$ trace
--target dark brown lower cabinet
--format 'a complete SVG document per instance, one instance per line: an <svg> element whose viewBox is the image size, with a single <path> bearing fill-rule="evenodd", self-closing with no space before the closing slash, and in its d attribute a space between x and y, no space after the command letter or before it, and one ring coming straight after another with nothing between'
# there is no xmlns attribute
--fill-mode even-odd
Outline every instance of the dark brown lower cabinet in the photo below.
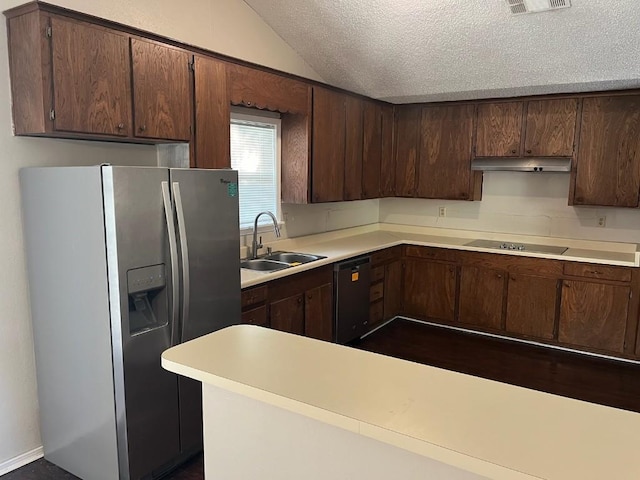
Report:
<svg viewBox="0 0 640 480"><path fill-rule="evenodd" d="M305 329L304 304L304 295L301 293L286 298L271 302L270 305L270 326L274 329L302 335Z"/></svg>
<svg viewBox="0 0 640 480"><path fill-rule="evenodd" d="M402 251L401 247L393 247L375 252L371 255L371 272L370 305L369 326L373 327L400 314L402 305L402 264L401 257Z"/></svg>
<svg viewBox="0 0 640 480"><path fill-rule="evenodd" d="M256 308L253 308L249 310L243 311L241 315L241 323L267 327L268 325L267 308L265 304Z"/></svg>
<svg viewBox="0 0 640 480"><path fill-rule="evenodd" d="M509 276L506 311L506 332L541 339L553 340L554 335L555 322L559 280L555 278L546 278L532 275L511 273Z"/></svg>
<svg viewBox="0 0 640 480"><path fill-rule="evenodd" d="M332 319L333 287L332 283L327 283L311 289L305 292L304 309L304 335L310 337L322 340L333 341L333 323Z"/></svg>
<svg viewBox="0 0 640 480"><path fill-rule="evenodd" d="M403 314L421 319L430 319L453 322L455 318L456 284L456 265L412 258L405 260L404 266L403 301Z"/></svg>
<svg viewBox="0 0 640 480"><path fill-rule="evenodd" d="M333 274L331 264L319 268L280 279L268 283L268 295L270 326L275 329L328 341L333 341Z"/></svg>
<svg viewBox="0 0 640 480"><path fill-rule="evenodd" d="M469 325L473 325L494 330L502 329L502 315L506 276L506 271L464 265L461 269L459 304L459 322Z"/></svg>
<svg viewBox="0 0 640 480"><path fill-rule="evenodd" d="M562 343L571 345L603 350L614 353L624 353L628 310L630 298L630 287L626 286L580 281L564 280L562 286L562 298L560 311L558 340Z"/></svg>
<svg viewBox="0 0 640 480"><path fill-rule="evenodd" d="M396 316L401 312L402 304L402 261L399 259L393 261L385 266L383 307L383 320L388 320Z"/></svg>

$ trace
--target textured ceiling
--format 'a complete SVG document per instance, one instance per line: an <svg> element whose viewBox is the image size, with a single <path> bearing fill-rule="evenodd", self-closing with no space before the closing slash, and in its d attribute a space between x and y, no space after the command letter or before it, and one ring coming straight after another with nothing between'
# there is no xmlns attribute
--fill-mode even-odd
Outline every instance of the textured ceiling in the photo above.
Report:
<svg viewBox="0 0 640 480"><path fill-rule="evenodd" d="M244 0L330 84L373 97L397 103L483 98L635 87L640 86L640 0L573 0L571 8L514 17L503 0Z"/></svg>

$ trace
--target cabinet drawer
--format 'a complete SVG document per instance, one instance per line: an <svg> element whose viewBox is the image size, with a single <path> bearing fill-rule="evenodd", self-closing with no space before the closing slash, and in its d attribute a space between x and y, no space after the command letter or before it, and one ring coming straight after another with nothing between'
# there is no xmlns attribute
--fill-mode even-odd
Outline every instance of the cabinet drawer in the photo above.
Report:
<svg viewBox="0 0 640 480"><path fill-rule="evenodd" d="M627 282L631 281L631 272L630 268L609 266L593 264L571 263L565 263L564 268L564 275L579 276L607 280L611 280Z"/></svg>
<svg viewBox="0 0 640 480"><path fill-rule="evenodd" d="M380 265L380 266L372 268L371 271L371 275L370 279L371 283L374 283L383 280L385 275L385 267L384 265Z"/></svg>
<svg viewBox="0 0 640 480"><path fill-rule="evenodd" d="M458 262L460 257L460 252L448 249L414 246L405 246L405 255L408 257L412 257L451 262Z"/></svg>
<svg viewBox="0 0 640 480"><path fill-rule="evenodd" d="M370 287L370 302L374 302L378 300L383 298L384 294L384 285L383 281L378 283L374 284Z"/></svg>
<svg viewBox="0 0 640 480"><path fill-rule="evenodd" d="M375 325L383 320L383 302L381 301L370 304L370 308L369 325Z"/></svg>
<svg viewBox="0 0 640 480"><path fill-rule="evenodd" d="M397 247L393 247L378 251L371 254L371 265L379 264L400 257L401 253L401 247L399 246Z"/></svg>
<svg viewBox="0 0 640 480"><path fill-rule="evenodd" d="M250 288L241 292L241 304L242 308L251 305L261 303L266 301L267 295L267 285L263 285L254 288Z"/></svg>
<svg viewBox="0 0 640 480"><path fill-rule="evenodd" d="M267 315L267 311L266 304L257 308L246 311L241 314L241 322L244 324L249 324L261 326L268 326Z"/></svg>

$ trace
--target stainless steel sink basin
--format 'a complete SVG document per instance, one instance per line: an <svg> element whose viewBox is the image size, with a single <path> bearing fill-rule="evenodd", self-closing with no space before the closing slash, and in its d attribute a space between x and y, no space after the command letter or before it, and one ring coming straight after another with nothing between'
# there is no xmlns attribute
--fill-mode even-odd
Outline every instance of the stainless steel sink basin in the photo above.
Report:
<svg viewBox="0 0 640 480"><path fill-rule="evenodd" d="M315 261L326 257L323 256L307 254L291 252L276 252L269 255L256 259L246 260L241 262L240 267L251 270L267 272L280 270Z"/></svg>
<svg viewBox="0 0 640 480"><path fill-rule="evenodd" d="M276 261L284 262L288 264L302 264L307 263L321 259L327 257L321 256L308 254L289 252L276 252L263 258L265 259Z"/></svg>
<svg viewBox="0 0 640 480"><path fill-rule="evenodd" d="M290 264L282 262L266 259L255 259L251 260L247 260L240 263L241 268L258 271L277 271L283 269L289 268L292 266Z"/></svg>

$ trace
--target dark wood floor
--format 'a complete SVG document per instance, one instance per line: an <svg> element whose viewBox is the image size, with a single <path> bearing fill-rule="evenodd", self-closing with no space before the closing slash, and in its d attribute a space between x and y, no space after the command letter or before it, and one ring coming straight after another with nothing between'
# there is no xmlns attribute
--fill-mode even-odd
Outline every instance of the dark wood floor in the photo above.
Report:
<svg viewBox="0 0 640 480"><path fill-rule="evenodd" d="M78 480L78 478L44 459L40 459L21 468L2 476L2 480ZM203 455L200 454L166 476L165 475L164 480L200 480L204 479L204 468Z"/></svg>
<svg viewBox="0 0 640 480"><path fill-rule="evenodd" d="M407 320L398 319L353 345L357 348L524 387L628 410L640 412L640 365L632 364L571 353L445 329ZM71 480L77 478L43 459L2 476L2 480ZM165 478L171 480L199 480L204 478L203 456L199 455Z"/></svg>
<svg viewBox="0 0 640 480"><path fill-rule="evenodd" d="M640 365L595 357L456 331L407 320L398 319L360 341L355 347L366 350L463 373L594 403L640 412Z"/></svg>

